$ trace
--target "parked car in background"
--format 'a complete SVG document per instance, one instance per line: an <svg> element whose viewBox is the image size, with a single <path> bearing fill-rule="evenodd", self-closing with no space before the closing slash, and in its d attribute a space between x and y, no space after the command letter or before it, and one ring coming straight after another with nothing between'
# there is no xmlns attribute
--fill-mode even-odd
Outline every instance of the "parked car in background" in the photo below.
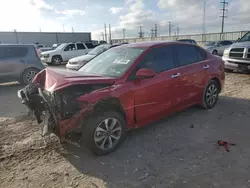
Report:
<svg viewBox="0 0 250 188"><path fill-rule="evenodd" d="M77 70L79 69L92 59L98 55L111 48L114 47L121 45L123 44L116 44L112 45L108 44L104 44L96 47L90 51L89 50L88 54L80 56L70 59L66 65L66 69Z"/></svg>
<svg viewBox="0 0 250 188"><path fill-rule="evenodd" d="M116 150L125 138L127 129L143 127L155 121L197 104L207 109L213 108L217 102L219 94L223 88L225 76L224 71L224 64L220 57L212 55L197 45L175 42L158 42L149 42L129 44L110 49L102 53L90 61L78 71L74 71L57 69L46 69L38 74L37 76L29 86L19 91L18 95L30 109L32 109L36 115L38 123L42 123L42 136L53 132L59 136L61 143L70 138L70 134L74 132L82 133L82 139L86 146L94 153L98 155L104 155ZM43 121L40 116L44 117Z"/></svg>
<svg viewBox="0 0 250 188"><path fill-rule="evenodd" d="M240 38L233 44L228 48L224 50L223 56L222 58L225 62L225 70L228 71L238 70L245 71L250 71L250 31L249 31L241 38Z"/></svg>
<svg viewBox="0 0 250 188"><path fill-rule="evenodd" d="M216 42L214 41L206 43L203 47L205 49L211 53L215 55L217 55L222 56L225 49L232 45L235 42L228 40L222 40L224 41L220 41Z"/></svg>
<svg viewBox="0 0 250 188"><path fill-rule="evenodd" d="M79 43L63 43L59 45L56 49L50 51L42 52L41 55L41 60L45 63L49 64L60 65L62 62L67 61L72 58L75 57L85 54L87 54L90 49L87 47L85 43L77 42Z"/></svg>
<svg viewBox="0 0 250 188"><path fill-rule="evenodd" d="M30 83L36 74L43 69L44 69L44 65L42 64L35 46L33 45L16 44L16 45L12 44L6 45L1 44L0 47L0 82L18 81L22 84L26 84Z"/></svg>
<svg viewBox="0 0 250 188"><path fill-rule="evenodd" d="M40 56L41 56L41 53L46 51L50 51L55 49L61 44L57 43L59 44L54 44L50 47L47 47L37 48L38 51Z"/></svg>
<svg viewBox="0 0 250 188"><path fill-rule="evenodd" d="M193 44L197 44L195 40L191 39L179 39L176 41L189 43Z"/></svg>

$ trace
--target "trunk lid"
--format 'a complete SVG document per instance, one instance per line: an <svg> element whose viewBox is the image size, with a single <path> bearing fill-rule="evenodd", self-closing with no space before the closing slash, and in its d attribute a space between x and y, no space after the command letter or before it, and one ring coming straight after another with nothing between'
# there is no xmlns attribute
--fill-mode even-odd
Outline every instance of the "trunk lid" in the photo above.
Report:
<svg viewBox="0 0 250 188"><path fill-rule="evenodd" d="M78 71L73 71L66 69L56 69L46 68L40 72L36 75L32 82L36 84L37 83L41 84L44 88L46 90L50 92L59 90L72 85L83 84L113 84L116 80L116 78L97 75L88 75Z"/></svg>

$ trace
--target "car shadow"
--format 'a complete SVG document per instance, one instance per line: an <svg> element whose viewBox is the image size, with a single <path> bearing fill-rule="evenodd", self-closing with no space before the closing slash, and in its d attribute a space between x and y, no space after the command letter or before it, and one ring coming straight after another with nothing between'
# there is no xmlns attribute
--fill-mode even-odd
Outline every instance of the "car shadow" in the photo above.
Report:
<svg viewBox="0 0 250 188"><path fill-rule="evenodd" d="M69 144L65 146L67 153L62 154L79 172L101 179L106 183L106 187L192 187L208 187L214 184L220 185L225 184L232 179L237 182L238 187L243 187L244 177L247 181L247 173L249 162L250 148L248 148L250 127L250 111L249 113L250 100L240 99L221 96L216 107L210 110L204 110L194 107L188 109L175 115L140 129L129 131L125 141L118 150L106 156L100 157L95 156L86 149L82 147L76 147ZM226 152L221 148L216 147L216 142L220 139L236 142L237 144L230 153ZM223 174L219 173L223 171Z"/></svg>

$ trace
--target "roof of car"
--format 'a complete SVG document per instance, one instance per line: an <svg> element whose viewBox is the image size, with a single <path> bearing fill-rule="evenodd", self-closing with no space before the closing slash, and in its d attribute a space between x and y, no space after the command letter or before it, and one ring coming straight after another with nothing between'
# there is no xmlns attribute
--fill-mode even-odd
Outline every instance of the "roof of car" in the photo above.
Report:
<svg viewBox="0 0 250 188"><path fill-rule="evenodd" d="M132 43L121 45L124 46L129 47L148 48L164 44L176 44L181 43L190 45L194 45L192 44L191 44L179 41L150 41L148 42L144 42Z"/></svg>
<svg viewBox="0 0 250 188"><path fill-rule="evenodd" d="M162 44L167 44L178 43L175 41L148 41L150 42L145 42L131 43L122 45L122 46L133 47L140 47L147 48L155 46Z"/></svg>

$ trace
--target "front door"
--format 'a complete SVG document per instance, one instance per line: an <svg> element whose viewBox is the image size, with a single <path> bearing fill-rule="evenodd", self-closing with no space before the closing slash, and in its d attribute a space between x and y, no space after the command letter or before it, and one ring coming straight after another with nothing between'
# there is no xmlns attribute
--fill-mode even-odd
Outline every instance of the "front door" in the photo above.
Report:
<svg viewBox="0 0 250 188"><path fill-rule="evenodd" d="M173 113L178 102L178 91L181 78L174 66L174 57L172 48L168 47L156 47L158 48L151 49L136 68L134 74L141 68L149 68L156 72L156 76L152 78L142 79L134 79L132 82L132 87L134 91L133 97L134 99L134 105L136 121L137 126L141 127L161 118L169 114Z"/></svg>
<svg viewBox="0 0 250 188"><path fill-rule="evenodd" d="M66 45L62 54L63 61L67 61L72 58L75 57L76 57L77 47L76 49L76 45L77 44L74 43Z"/></svg>

